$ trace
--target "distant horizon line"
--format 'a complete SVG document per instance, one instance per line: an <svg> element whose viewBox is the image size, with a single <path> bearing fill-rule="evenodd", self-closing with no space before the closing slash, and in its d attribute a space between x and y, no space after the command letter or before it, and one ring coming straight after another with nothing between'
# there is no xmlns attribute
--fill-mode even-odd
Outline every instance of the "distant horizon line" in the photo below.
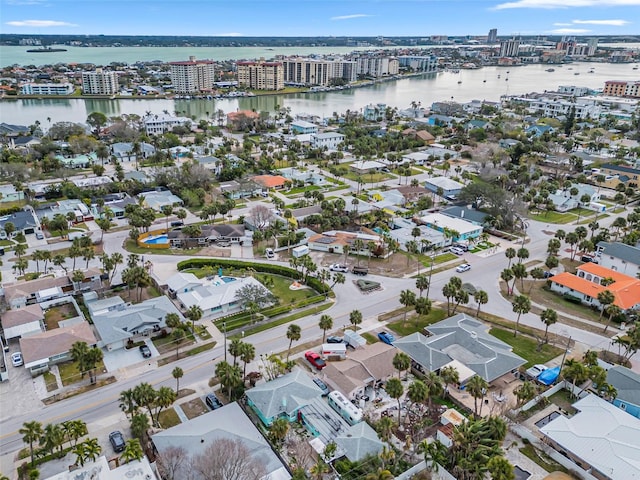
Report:
<svg viewBox="0 0 640 480"><path fill-rule="evenodd" d="M267 35L246 36L226 35L181 35L147 34L143 35L137 34L87 34L77 33L71 34L67 33L63 34L47 33L28 33L0 33L0 39L4 37L72 37L95 38L121 37L132 38L170 38L174 39L185 38L205 38L228 39L253 39L257 38L266 39L316 39L320 38L335 39L372 39L377 40L381 38L391 39L395 38L400 39L427 39L431 37L466 38L487 37L487 34L476 34L454 35L440 34L418 35L370 35L366 36L354 35L323 35L301 36ZM580 38L614 38L640 41L640 33L636 34L616 35L581 34L530 34L526 35L520 34L498 35L497 38L537 38L541 37L552 38L561 38L565 37Z"/></svg>

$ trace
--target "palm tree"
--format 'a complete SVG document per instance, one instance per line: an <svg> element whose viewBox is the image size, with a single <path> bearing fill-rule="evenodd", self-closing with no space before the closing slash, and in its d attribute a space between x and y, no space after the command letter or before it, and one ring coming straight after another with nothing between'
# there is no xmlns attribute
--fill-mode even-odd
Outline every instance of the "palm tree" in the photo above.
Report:
<svg viewBox="0 0 640 480"><path fill-rule="evenodd" d="M331 316L327 314L323 314L320 318L319 322L319 326L323 331L323 337L322 341L324 344L326 336L326 331L332 328L333 328L333 320Z"/></svg>
<svg viewBox="0 0 640 480"><path fill-rule="evenodd" d="M149 429L151 425L150 426L148 415L141 413L133 416L131 420L131 431L133 436L141 440L145 437L144 436Z"/></svg>
<svg viewBox="0 0 640 480"><path fill-rule="evenodd" d="M30 449L31 463L34 467L34 458L33 443L39 440L43 433L42 424L36 421L32 421L23 423L23 427L19 429L19 433L22 435L22 439L24 443L28 443Z"/></svg>
<svg viewBox="0 0 640 480"><path fill-rule="evenodd" d="M279 449L289 430L290 425L286 418L279 417L272 422L269 431L269 436Z"/></svg>
<svg viewBox="0 0 640 480"><path fill-rule="evenodd" d="M479 415L478 410L478 399L484 397L487 391L488 387L487 381L478 375L476 375L470 379L466 386L466 390L474 397L474 413L476 417ZM480 413L482 408L482 403L481 401Z"/></svg>
<svg viewBox="0 0 640 480"><path fill-rule="evenodd" d="M600 322L607 306L611 304L615 301L615 295L609 290L607 289L602 291L597 294L597 299L601 306L601 312L599 318Z"/></svg>
<svg viewBox="0 0 640 480"><path fill-rule="evenodd" d="M380 468L375 472L372 472L366 475L365 480L392 480L395 478L393 474L388 470Z"/></svg>
<svg viewBox="0 0 640 480"><path fill-rule="evenodd" d="M231 341L229 345L228 350L229 354L233 357L233 366L236 366L237 362L237 357L241 355L241 350L243 342L239 339L236 338Z"/></svg>
<svg viewBox="0 0 640 480"><path fill-rule="evenodd" d="M357 325L358 325L362 322L363 318L362 313L358 310L354 310L350 312L349 319L354 331L356 331Z"/></svg>
<svg viewBox="0 0 640 480"><path fill-rule="evenodd" d="M248 343L243 343L241 347L240 359L242 360L243 364L243 380L246 376L246 370L247 364L254 360L256 355L256 349L252 344Z"/></svg>
<svg viewBox="0 0 640 480"><path fill-rule="evenodd" d="M401 291L399 299L399 302L405 307L404 311L403 322L403 327L406 321L407 313L409 307L415 305L416 300L415 293L408 289Z"/></svg>
<svg viewBox="0 0 640 480"><path fill-rule="evenodd" d="M407 390L407 398L414 404L425 403L429 396L429 391L426 385L420 380L416 378L409 386Z"/></svg>
<svg viewBox="0 0 640 480"><path fill-rule="evenodd" d="M195 322L201 319L203 315L203 311L199 305L192 305L186 312L186 316L191 320L192 324L192 331L195 336Z"/></svg>
<svg viewBox="0 0 640 480"><path fill-rule="evenodd" d="M301 337L301 327L296 324L290 324L287 329L286 336L289 341L289 345L288 347L286 360L288 363L291 347L293 342L298 341Z"/></svg>
<svg viewBox="0 0 640 480"><path fill-rule="evenodd" d="M383 442L389 442L395 424L394 420L390 417L382 417L375 426L376 427L376 431Z"/></svg>
<svg viewBox="0 0 640 480"><path fill-rule="evenodd" d="M564 377L572 382L572 387L571 392L572 396L575 396L575 392L576 384L580 384L586 381L589 377L589 369L582 363L578 361L572 360L568 360L564 369L562 373Z"/></svg>
<svg viewBox="0 0 640 480"><path fill-rule="evenodd" d="M512 309L514 313L517 313L517 318L514 330L514 337L517 336L520 318L523 313L528 313L531 308L531 303L529 297L525 295L519 295L515 297L512 303Z"/></svg>
<svg viewBox="0 0 640 480"><path fill-rule="evenodd" d="M398 370L398 378L400 378L401 372L408 370L411 366L411 359L406 353L402 352L397 352L393 358L392 363L395 369Z"/></svg>
<svg viewBox="0 0 640 480"><path fill-rule="evenodd" d="M65 436L64 431L62 425L53 423L54 424L47 424L44 428L42 437L40 439L40 444L46 452L53 454L56 448L62 449L62 444L63 446Z"/></svg>
<svg viewBox="0 0 640 480"><path fill-rule="evenodd" d="M429 392L428 405L429 411L431 411L432 403L432 397L435 397L441 395L443 391L442 381L441 377L434 372L429 372L423 380Z"/></svg>
<svg viewBox="0 0 640 480"><path fill-rule="evenodd" d="M320 480L324 479L324 474L330 472L330 467L324 460L321 456L318 456L317 461L309 470L309 472L312 476L313 479Z"/></svg>
<svg viewBox="0 0 640 480"><path fill-rule="evenodd" d="M557 312L552 309L548 308L541 312L540 317L541 321L545 324L545 343L548 343L548 332L549 326L556 323L558 319Z"/></svg>
<svg viewBox="0 0 640 480"><path fill-rule="evenodd" d="M124 463L128 463L134 460L140 461L144 457L144 453L141 445L138 439L131 439L126 442L124 450L122 454L121 459Z"/></svg>
<svg viewBox="0 0 640 480"><path fill-rule="evenodd" d="M102 448L99 443L97 438L91 438L82 442L84 454L85 461L88 460L94 461L98 458L102 451Z"/></svg>
<svg viewBox="0 0 640 480"><path fill-rule="evenodd" d="M517 254L515 248L509 247L505 250L505 255L508 259L509 261L507 269L509 269L511 267L511 263L514 257L515 258Z"/></svg>
<svg viewBox="0 0 640 480"><path fill-rule="evenodd" d="M493 456L487 463L487 468L491 476L492 480L514 480L516 478L513 465L503 456Z"/></svg>
<svg viewBox="0 0 640 480"><path fill-rule="evenodd" d="M398 403L398 424L400 424L401 416L401 411L400 400L404 392L403 386L401 382L398 378L393 377L387 380L384 388L388 395L392 398L396 399Z"/></svg>
<svg viewBox="0 0 640 480"><path fill-rule="evenodd" d="M487 304L488 302L488 295L486 291L482 290L477 290L473 295L474 299L478 306L477 308L476 317L480 318L479 317L481 305Z"/></svg>
<svg viewBox="0 0 640 480"><path fill-rule="evenodd" d="M431 471L438 472L439 466L446 463L448 459L448 454L447 447L438 440L430 442L424 439L418 446L418 451L423 453L425 461L430 464Z"/></svg>
<svg viewBox="0 0 640 480"><path fill-rule="evenodd" d="M416 287L419 291L419 296L422 297L423 291L428 289L429 285L429 278L425 275L418 275L416 278Z"/></svg>
<svg viewBox="0 0 640 480"><path fill-rule="evenodd" d="M445 385L445 392L448 394L450 384L459 384L459 372L455 367L451 366L445 366L440 369L440 375Z"/></svg>
<svg viewBox="0 0 640 480"><path fill-rule="evenodd" d="M422 315L427 315L431 312L432 306L432 301L425 297L420 297L416 299L414 307L417 314L418 321Z"/></svg>
<svg viewBox="0 0 640 480"><path fill-rule="evenodd" d="M179 391L179 384L180 378L182 378L184 374L183 370L179 367L175 367L172 371L172 375L173 377L176 381L176 389L175 391L177 395Z"/></svg>

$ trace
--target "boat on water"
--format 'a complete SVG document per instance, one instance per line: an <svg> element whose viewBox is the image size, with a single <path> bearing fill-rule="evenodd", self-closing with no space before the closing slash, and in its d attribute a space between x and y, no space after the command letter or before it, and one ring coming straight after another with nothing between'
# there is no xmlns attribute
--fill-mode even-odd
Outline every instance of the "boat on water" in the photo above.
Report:
<svg viewBox="0 0 640 480"><path fill-rule="evenodd" d="M550 68L545 70L547 72L554 72L555 70L554 68Z"/></svg>
<svg viewBox="0 0 640 480"><path fill-rule="evenodd" d="M43 47L39 47L41 48L29 49L25 51L28 53L45 53L62 52L66 52L67 50L68 49L61 48Z"/></svg>
<svg viewBox="0 0 640 480"><path fill-rule="evenodd" d="M486 79L482 81L484 82L482 83L486 83Z"/></svg>
<svg viewBox="0 0 640 480"><path fill-rule="evenodd" d="M463 82L460 80L456 83L460 84Z"/></svg>
<svg viewBox="0 0 640 480"><path fill-rule="evenodd" d="M574 75L580 75L580 73L578 72L574 72Z"/></svg>

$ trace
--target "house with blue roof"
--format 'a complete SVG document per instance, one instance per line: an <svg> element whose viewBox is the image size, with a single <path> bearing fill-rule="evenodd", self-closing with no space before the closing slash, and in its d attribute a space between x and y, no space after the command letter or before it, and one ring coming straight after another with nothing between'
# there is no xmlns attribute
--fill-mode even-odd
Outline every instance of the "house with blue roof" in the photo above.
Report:
<svg viewBox="0 0 640 480"><path fill-rule="evenodd" d="M307 121L301 120L296 120L290 124L291 131L297 134L314 134L318 132L318 126L315 124Z"/></svg>
<svg viewBox="0 0 640 480"><path fill-rule="evenodd" d="M454 218L465 220L475 225L483 226L486 220L489 215L485 213L469 207L467 206L452 206L447 208L440 211L441 214Z"/></svg>
<svg viewBox="0 0 640 480"><path fill-rule="evenodd" d="M580 207L584 207L589 208L591 204L600 200L600 195L597 189L590 185L584 184L572 184L569 189L559 189L554 193L549 194L548 199L552 201L557 212L565 212ZM585 196L589 196L589 201L583 204L581 200ZM571 194L571 190L575 188L578 192L574 195Z"/></svg>
<svg viewBox="0 0 640 480"><path fill-rule="evenodd" d="M554 128L548 125L536 124L537 125L532 125L528 127L525 131L526 135L532 136L539 137L546 133L552 134L555 130Z"/></svg>
<svg viewBox="0 0 640 480"><path fill-rule="evenodd" d="M453 117L445 115L433 114L428 117L428 124L434 126L442 126L451 127L455 121Z"/></svg>
<svg viewBox="0 0 640 480"><path fill-rule="evenodd" d="M486 130L490 128L491 124L489 122L481 120L470 120L465 126L465 130L482 129Z"/></svg>

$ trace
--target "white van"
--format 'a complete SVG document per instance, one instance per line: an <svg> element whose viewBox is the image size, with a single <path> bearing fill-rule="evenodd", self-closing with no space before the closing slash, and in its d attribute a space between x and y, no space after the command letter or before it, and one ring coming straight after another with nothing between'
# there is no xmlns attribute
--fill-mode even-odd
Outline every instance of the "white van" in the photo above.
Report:
<svg viewBox="0 0 640 480"><path fill-rule="evenodd" d="M275 257L275 253L273 249L271 248L266 248L265 250L265 254L266 258L271 259L272 259Z"/></svg>
<svg viewBox="0 0 640 480"><path fill-rule="evenodd" d="M298 258L299 258L305 255L309 254L310 250L308 246L306 245L302 245L292 249L292 256Z"/></svg>
<svg viewBox="0 0 640 480"><path fill-rule="evenodd" d="M339 344L334 344L328 343L330 344L323 344L321 354L326 359L338 359L342 360L346 359L346 353L347 345L343 343Z"/></svg>

